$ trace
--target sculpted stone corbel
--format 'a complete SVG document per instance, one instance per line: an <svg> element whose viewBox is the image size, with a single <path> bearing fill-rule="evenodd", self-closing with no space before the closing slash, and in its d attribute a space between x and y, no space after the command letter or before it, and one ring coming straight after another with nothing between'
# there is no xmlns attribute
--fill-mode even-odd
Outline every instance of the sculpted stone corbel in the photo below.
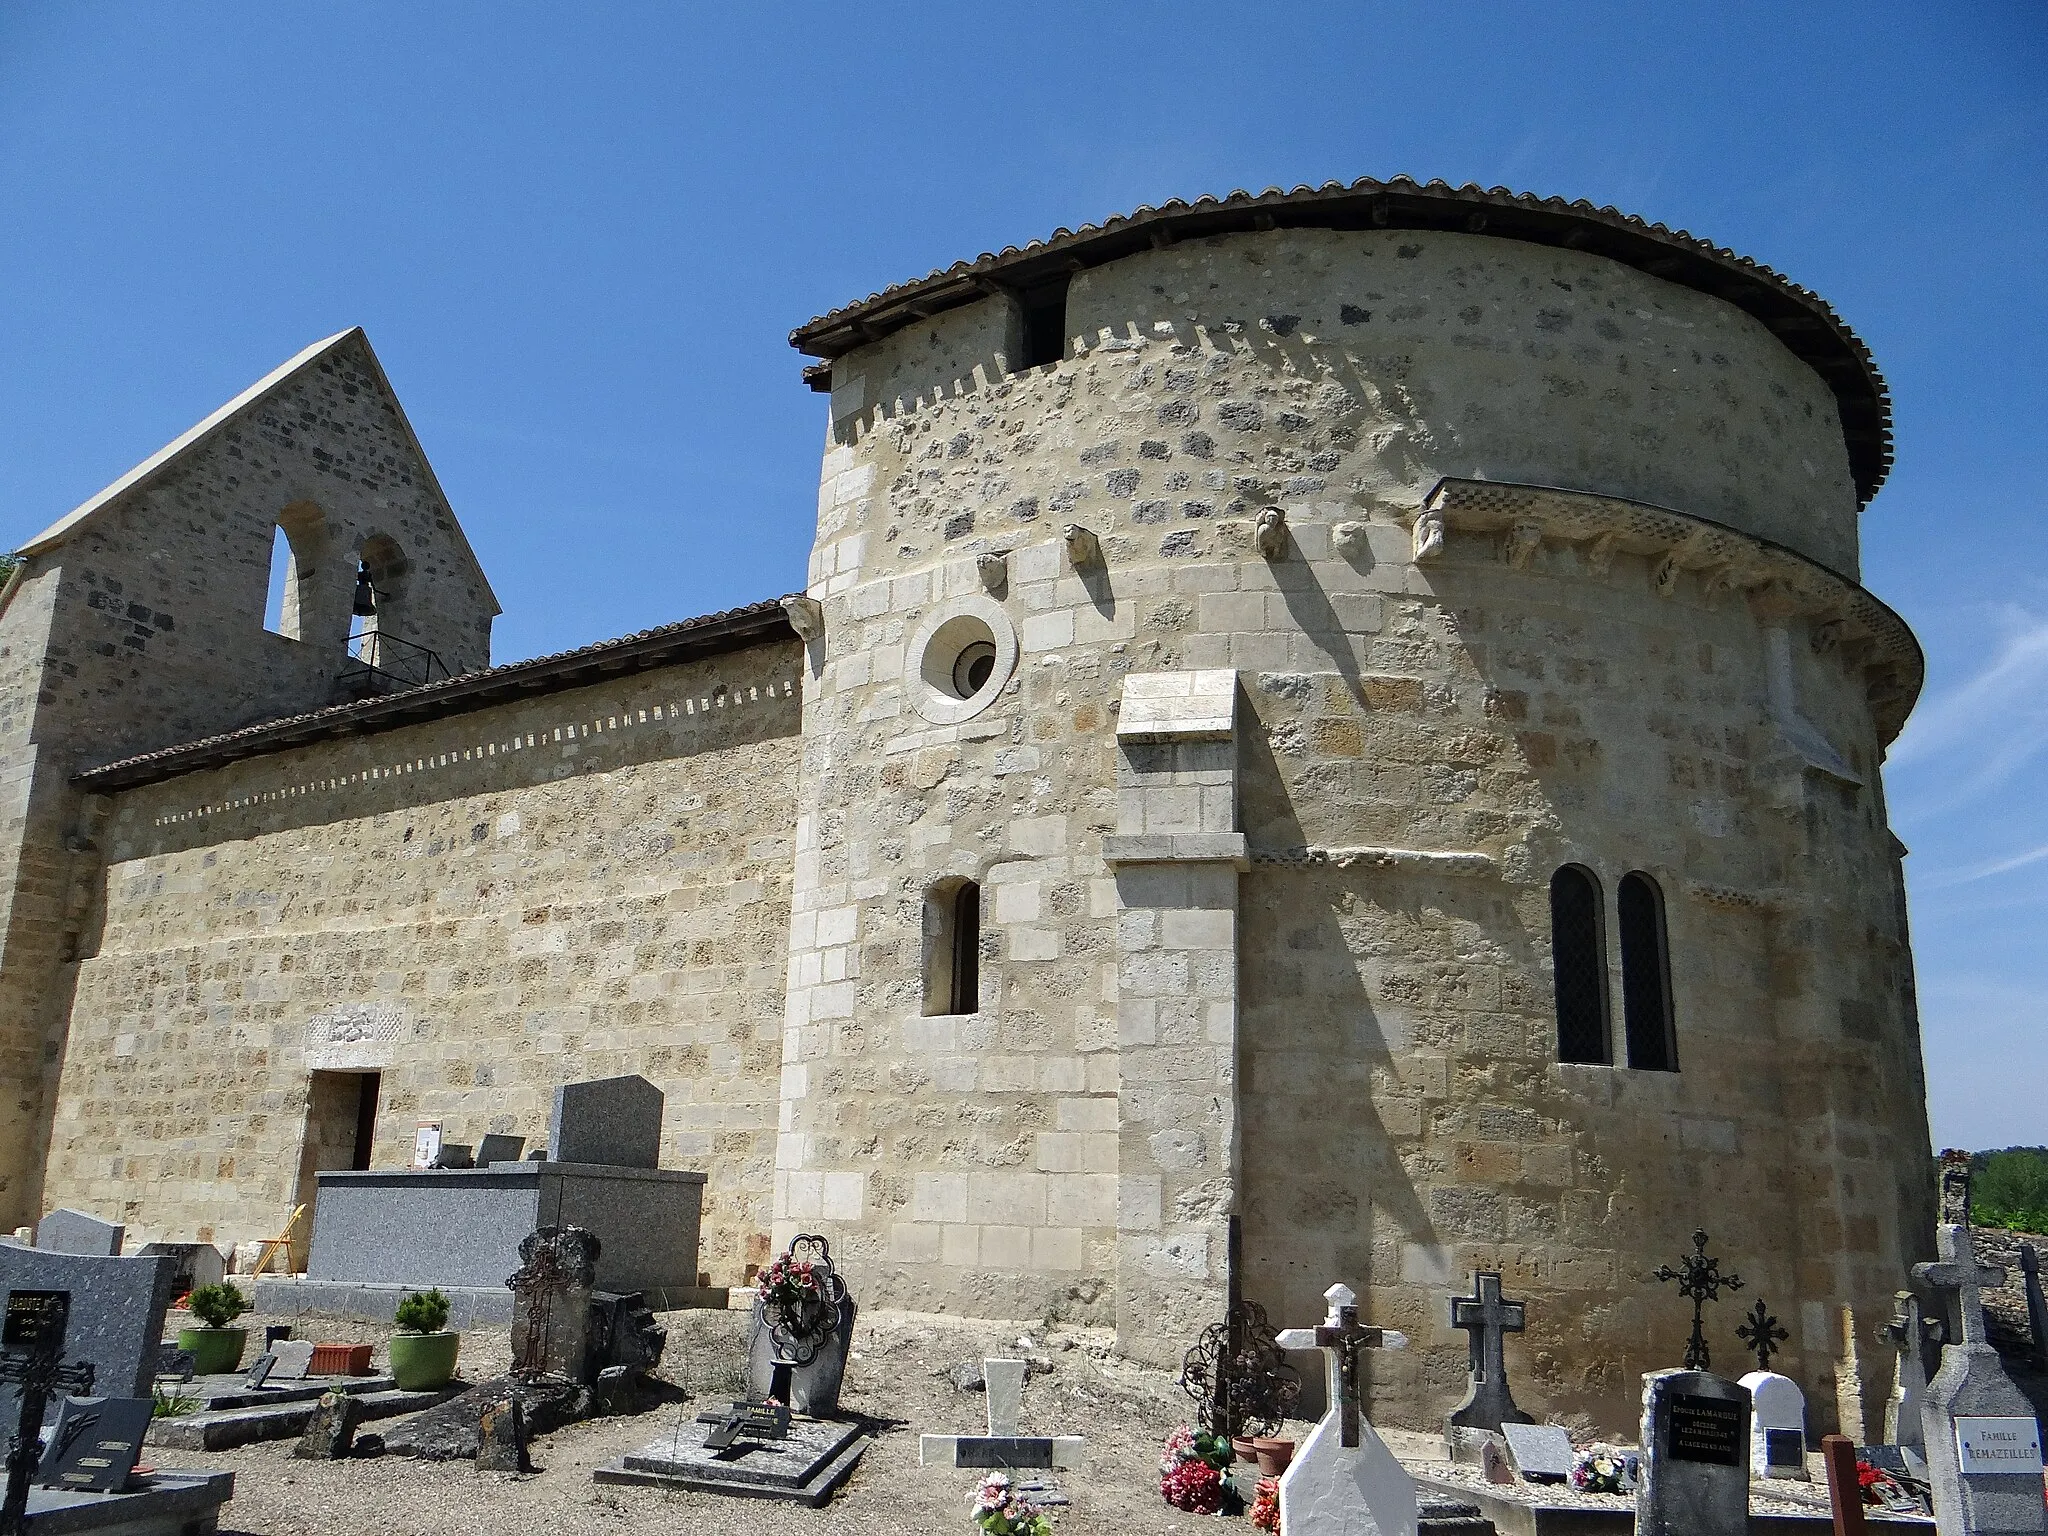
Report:
<svg viewBox="0 0 2048 1536"><path fill-rule="evenodd" d="M1811 649L1815 655L1827 655L1839 648L1847 621L1838 615L1821 619L1812 625L1809 640Z"/></svg>
<svg viewBox="0 0 2048 1536"><path fill-rule="evenodd" d="M1270 562L1284 558L1288 542L1288 528L1284 511L1277 507L1269 507L1260 513L1256 526L1256 544L1261 555Z"/></svg>
<svg viewBox="0 0 2048 1536"><path fill-rule="evenodd" d="M1728 594L1741 591L1744 585L1742 576L1734 564L1723 564L1705 573L1702 582L1702 601L1709 610L1718 608L1721 599Z"/></svg>
<svg viewBox="0 0 2048 1536"><path fill-rule="evenodd" d="M806 644L814 642L823 635L824 623L821 605L811 597L798 595L781 598L781 605L793 629Z"/></svg>
<svg viewBox="0 0 2048 1536"><path fill-rule="evenodd" d="M1597 537L1588 548L1586 558L1588 568L1596 576L1604 578L1609 574L1619 545L1619 535L1611 532Z"/></svg>
<svg viewBox="0 0 2048 1536"><path fill-rule="evenodd" d="M1514 569L1527 569L1542 544L1543 534L1539 524L1524 521L1515 523L1511 528L1503 545L1503 559Z"/></svg>
<svg viewBox="0 0 2048 1536"><path fill-rule="evenodd" d="M1677 548L1666 552L1656 565L1653 572L1653 587L1659 597L1670 598L1676 595L1679 575L1682 569Z"/></svg>
<svg viewBox="0 0 2048 1536"><path fill-rule="evenodd" d="M1444 512L1440 506L1423 508L1412 528L1412 560L1419 564L1440 554L1444 548L1446 529Z"/></svg>
<svg viewBox="0 0 2048 1536"><path fill-rule="evenodd" d="M1358 521L1346 521L1337 524L1332 530L1333 542L1340 556L1350 561L1360 561L1370 552L1368 524Z"/></svg>
<svg viewBox="0 0 2048 1536"><path fill-rule="evenodd" d="M977 571L984 588L992 594L1000 592L1006 587L1008 580L1006 551L980 553L976 558Z"/></svg>
<svg viewBox="0 0 2048 1536"><path fill-rule="evenodd" d="M1071 564L1077 568L1098 565L1102 562L1101 546L1095 533L1083 525L1072 523L1063 527L1063 537Z"/></svg>

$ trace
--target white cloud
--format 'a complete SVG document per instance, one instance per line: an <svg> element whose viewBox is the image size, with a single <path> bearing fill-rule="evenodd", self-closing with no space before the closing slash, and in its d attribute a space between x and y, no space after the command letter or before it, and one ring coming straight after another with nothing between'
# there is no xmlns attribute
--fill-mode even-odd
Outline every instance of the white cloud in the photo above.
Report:
<svg viewBox="0 0 2048 1536"><path fill-rule="evenodd" d="M1934 817L2001 787L2048 746L2048 616L2010 608L2001 614L2003 635L1988 665L1968 680L1923 702L1888 755L1887 770L1906 791L1901 821Z"/></svg>

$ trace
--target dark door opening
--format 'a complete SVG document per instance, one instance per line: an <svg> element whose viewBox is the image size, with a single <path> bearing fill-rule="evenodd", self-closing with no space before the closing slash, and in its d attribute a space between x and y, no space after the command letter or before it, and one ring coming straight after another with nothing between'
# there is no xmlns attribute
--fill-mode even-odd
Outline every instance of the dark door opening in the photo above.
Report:
<svg viewBox="0 0 2048 1536"><path fill-rule="evenodd" d="M353 1153L350 1167L358 1172L370 1169L380 1086L380 1075L376 1073L360 1074Z"/></svg>

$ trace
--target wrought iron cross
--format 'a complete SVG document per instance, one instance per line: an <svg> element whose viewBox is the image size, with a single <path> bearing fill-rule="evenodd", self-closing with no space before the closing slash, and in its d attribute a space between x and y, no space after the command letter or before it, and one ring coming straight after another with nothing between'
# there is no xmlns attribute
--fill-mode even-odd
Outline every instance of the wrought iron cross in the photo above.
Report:
<svg viewBox="0 0 2048 1536"><path fill-rule="evenodd" d="M18 1536L24 1527L30 1482L39 1459L39 1437L48 1396L55 1390L81 1396L91 1393L96 1370L90 1362L63 1363L62 1356L70 1306L69 1292L15 1292L7 1297L4 1331L0 1331L0 1381L20 1386L18 1420L8 1433L5 1498L0 1504L0 1536Z"/></svg>
<svg viewBox="0 0 2048 1536"><path fill-rule="evenodd" d="M1770 1372L1770 1356L1780 1351L1780 1344L1789 1339L1789 1334L1768 1311L1764 1300L1759 1296L1745 1322L1735 1330L1745 1347L1756 1355L1759 1371Z"/></svg>
<svg viewBox="0 0 2048 1536"><path fill-rule="evenodd" d="M1692 1329L1684 1360L1684 1367L1689 1370L1705 1370L1710 1368L1710 1354L1703 1330L1703 1307L1706 1302L1718 1299L1720 1290L1739 1291L1744 1283L1737 1274L1721 1274L1718 1259L1707 1255L1705 1249L1708 1238L1703 1229L1696 1229L1693 1235L1694 1253L1683 1256L1679 1270L1663 1264L1651 1277L1660 1282L1677 1281L1681 1296L1691 1300L1693 1305Z"/></svg>
<svg viewBox="0 0 2048 1536"><path fill-rule="evenodd" d="M1322 1348L1328 1352L1331 1404L1339 1416L1341 1446L1357 1448L1362 1441L1359 1378L1359 1353L1366 1349L1383 1347L1397 1349L1406 1347L1406 1336L1397 1331L1365 1326L1358 1322L1355 1293L1340 1283L1324 1292L1329 1310L1324 1324L1313 1328L1288 1329L1278 1333L1276 1342L1285 1349Z"/></svg>
<svg viewBox="0 0 2048 1536"><path fill-rule="evenodd" d="M1954 1340L1965 1346L1987 1344L1987 1339L1981 1291L1984 1287L2001 1288L2006 1282L2006 1271L1999 1267L1978 1264L1967 1228L1958 1224L1943 1224L1937 1228L1937 1244L1942 1260L1913 1266L1914 1277L1940 1294L1957 1311Z"/></svg>

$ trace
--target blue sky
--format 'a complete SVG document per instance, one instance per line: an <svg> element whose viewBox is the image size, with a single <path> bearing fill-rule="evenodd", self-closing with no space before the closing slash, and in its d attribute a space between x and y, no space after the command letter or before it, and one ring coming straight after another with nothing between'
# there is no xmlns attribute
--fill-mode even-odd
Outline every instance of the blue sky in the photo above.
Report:
<svg viewBox="0 0 2048 1536"><path fill-rule="evenodd" d="M1886 772L1894 823L1907 845L1936 1144L2048 1143L2048 536L2039 469L2047 404L2048 12L2037 0L1889 5L1037 4L1029 7L398 4L97 5L81 0L0 1L0 548L20 542L310 341L354 323L366 326L504 603L496 659L516 659L783 592L802 583L823 418L785 334L813 314L949 261L1176 195L1398 172L1590 199L1690 230L1767 262L1825 295L1872 346L1895 394L1899 465L1864 519L1865 582L1911 621L1929 652L1929 687Z"/></svg>

